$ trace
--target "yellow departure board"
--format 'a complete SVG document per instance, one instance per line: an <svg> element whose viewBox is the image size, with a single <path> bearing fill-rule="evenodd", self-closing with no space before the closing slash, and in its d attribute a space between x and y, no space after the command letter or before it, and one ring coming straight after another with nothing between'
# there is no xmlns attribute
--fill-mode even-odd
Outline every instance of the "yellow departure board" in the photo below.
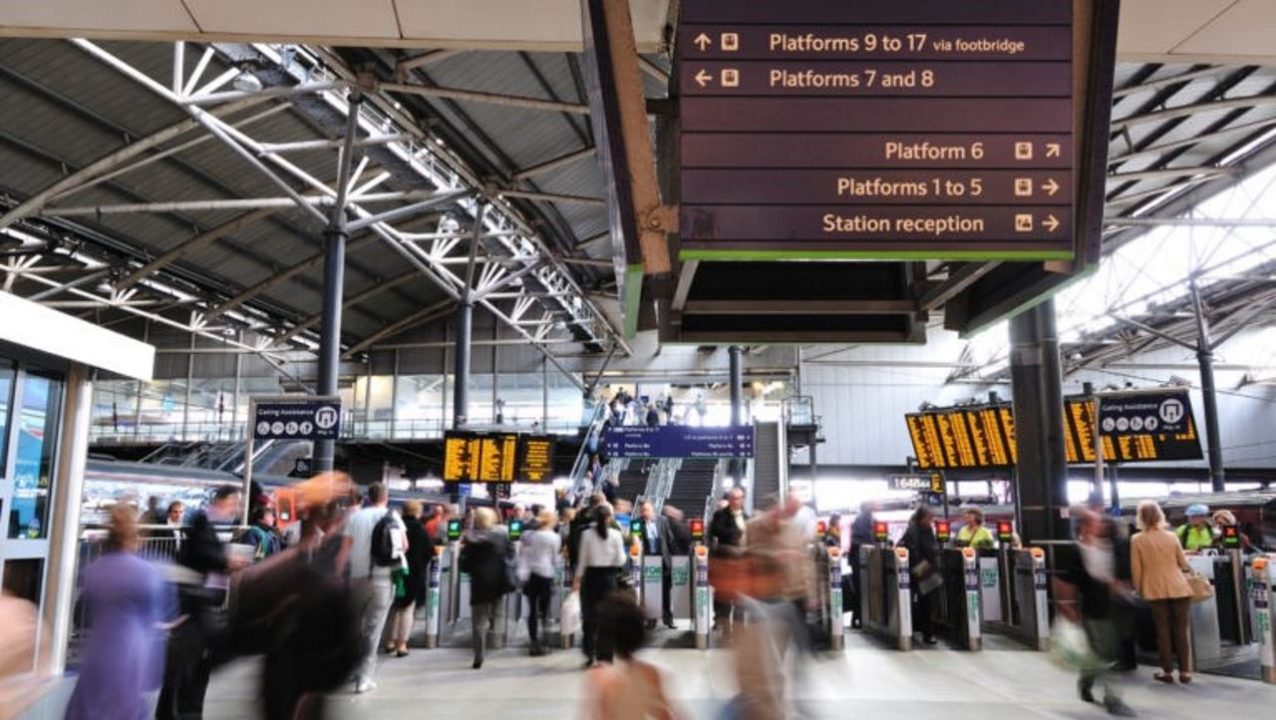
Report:
<svg viewBox="0 0 1276 720"><path fill-rule="evenodd" d="M477 482L481 457L481 443L478 436L470 434L454 434L450 433L445 436L444 445L444 459L443 478L445 482Z"/></svg>
<svg viewBox="0 0 1276 720"><path fill-rule="evenodd" d="M447 432L444 441L443 481L447 482L480 483L549 482L553 474L553 439L548 436L527 436L509 433Z"/></svg>
<svg viewBox="0 0 1276 720"><path fill-rule="evenodd" d="M906 419L918 466L921 470L944 469L974 469L1012 466L1014 462L1013 437L1013 416L1008 405L998 405L948 409L908 414ZM1008 421L1011 427L1004 427Z"/></svg>
<svg viewBox="0 0 1276 720"><path fill-rule="evenodd" d="M933 410L907 414L906 421L918 468L924 470L998 468L1011 467L1018 461L1013 409L1009 403L1003 404ZM1102 438L1105 462L1113 463L1200 459L1202 455L1194 421L1189 410L1186 420L1186 431L1181 433L1146 433L1114 437L1106 435ZM1091 399L1072 395L1064 401L1064 451L1067 464L1092 464L1094 460L1094 411Z"/></svg>
<svg viewBox="0 0 1276 720"><path fill-rule="evenodd" d="M508 483L514 481L517 449L517 435L494 435L481 437L481 455L479 480L483 482L493 482Z"/></svg>

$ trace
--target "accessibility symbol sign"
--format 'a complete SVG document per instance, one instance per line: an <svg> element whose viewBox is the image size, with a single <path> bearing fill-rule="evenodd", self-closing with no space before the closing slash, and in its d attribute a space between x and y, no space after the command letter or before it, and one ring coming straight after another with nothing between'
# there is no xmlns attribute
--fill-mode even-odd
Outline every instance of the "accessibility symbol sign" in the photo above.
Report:
<svg viewBox="0 0 1276 720"><path fill-rule="evenodd" d="M253 415L250 419L256 440L336 440L340 434L341 400L337 397L291 396L277 396L253 399Z"/></svg>
<svg viewBox="0 0 1276 720"><path fill-rule="evenodd" d="M1191 408L1188 391L1185 387L1116 393L1105 393L1100 395L1099 426L1103 435L1111 437L1144 434L1180 435L1190 432Z"/></svg>

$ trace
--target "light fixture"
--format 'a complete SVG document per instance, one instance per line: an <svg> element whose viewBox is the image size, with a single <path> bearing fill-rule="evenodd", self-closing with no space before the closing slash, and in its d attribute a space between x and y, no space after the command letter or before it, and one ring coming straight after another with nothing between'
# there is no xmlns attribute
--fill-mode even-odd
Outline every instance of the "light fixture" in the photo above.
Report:
<svg viewBox="0 0 1276 720"><path fill-rule="evenodd" d="M246 71L241 71L232 82L234 88L240 92L249 93L262 91L263 87L262 81L250 72Z"/></svg>

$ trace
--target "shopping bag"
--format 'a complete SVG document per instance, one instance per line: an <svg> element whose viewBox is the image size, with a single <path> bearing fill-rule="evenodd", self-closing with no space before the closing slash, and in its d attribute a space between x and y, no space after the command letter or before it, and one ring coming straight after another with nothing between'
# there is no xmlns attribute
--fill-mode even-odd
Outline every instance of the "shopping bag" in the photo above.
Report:
<svg viewBox="0 0 1276 720"><path fill-rule="evenodd" d="M1051 630L1051 658L1063 666L1084 672L1102 669L1109 665L1094 653L1084 628L1079 624L1060 616L1055 621Z"/></svg>
<svg viewBox="0 0 1276 720"><path fill-rule="evenodd" d="M562 612L561 633L565 636L579 634L581 629L581 614L580 597L578 592L571 592L563 603Z"/></svg>
<svg viewBox="0 0 1276 720"><path fill-rule="evenodd" d="M1211 599L1214 595L1214 590L1212 585L1208 579L1196 572L1192 571L1185 574L1192 592L1191 599L1193 603L1198 603Z"/></svg>

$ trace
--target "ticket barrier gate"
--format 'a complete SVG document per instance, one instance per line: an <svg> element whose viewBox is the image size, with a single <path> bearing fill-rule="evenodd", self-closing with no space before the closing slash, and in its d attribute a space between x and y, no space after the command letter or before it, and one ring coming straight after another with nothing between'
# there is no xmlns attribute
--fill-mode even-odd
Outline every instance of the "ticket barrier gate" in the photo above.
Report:
<svg viewBox="0 0 1276 720"><path fill-rule="evenodd" d="M470 582L468 574L459 572L459 544L453 543L446 548L439 550L427 586L425 621L426 648L466 646L471 640L471 611L469 597ZM518 590L505 595L503 603L498 606L493 628L488 637L488 648L499 649L525 636L525 621L532 608L525 595ZM565 574L563 561L558 561L555 566L556 579L549 603L549 616L542 624L541 637L548 642L561 633L561 606L571 588L571 577ZM572 638L563 638L564 647L568 647Z"/></svg>
<svg viewBox="0 0 1276 720"><path fill-rule="evenodd" d="M1049 648L1050 628L1049 603L1045 551L1037 546L1023 550L980 551L977 555L978 581L983 630L1012 637L1031 648L1044 651Z"/></svg>
<svg viewBox="0 0 1276 720"><path fill-rule="evenodd" d="M1270 588L1270 581L1264 574L1270 571L1270 559L1266 557L1244 558L1237 548L1218 554L1189 555L1188 561L1195 571L1210 581L1214 589L1213 597L1193 603L1190 615L1190 632L1196 671L1255 678L1265 675L1260 657L1263 651L1263 623L1272 620L1259 605L1265 600L1260 585Z"/></svg>
<svg viewBox="0 0 1276 720"><path fill-rule="evenodd" d="M1254 558L1250 566L1252 579L1250 595L1254 633L1258 642L1261 678L1264 683L1276 684L1276 554Z"/></svg>
<svg viewBox="0 0 1276 720"><path fill-rule="evenodd" d="M911 581L907 548L886 548L875 546L862 546L859 550L857 573L860 597L863 629L883 639L889 644L901 650L910 650L912 645L912 632Z"/></svg>
<svg viewBox="0 0 1276 720"><path fill-rule="evenodd" d="M957 649L977 651L982 649L982 615L978 558L976 552L970 548L941 550L940 563L943 580L938 607L939 616L938 623L941 634Z"/></svg>

